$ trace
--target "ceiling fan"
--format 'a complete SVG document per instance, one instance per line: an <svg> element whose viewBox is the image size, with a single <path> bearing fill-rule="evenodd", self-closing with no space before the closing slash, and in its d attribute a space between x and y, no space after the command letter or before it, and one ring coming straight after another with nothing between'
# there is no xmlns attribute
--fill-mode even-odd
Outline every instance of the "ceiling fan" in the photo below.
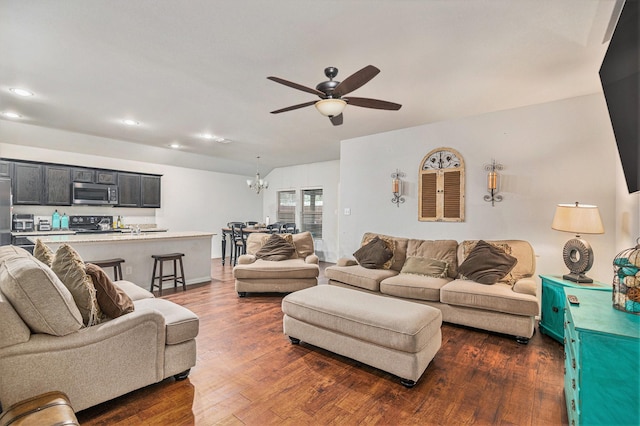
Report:
<svg viewBox="0 0 640 426"><path fill-rule="evenodd" d="M402 105L396 103L375 99L344 96L367 83L381 71L374 66L368 65L345 79L341 82L332 80L338 75L338 69L334 67L325 68L324 73L329 80L319 83L315 89L272 76L267 77L268 79L292 88L314 94L320 97L320 101L310 101L270 112L276 114L309 106L315 105L319 112L328 117L334 126L341 125L343 121L343 111L347 104L367 108L387 110L399 110Z"/></svg>

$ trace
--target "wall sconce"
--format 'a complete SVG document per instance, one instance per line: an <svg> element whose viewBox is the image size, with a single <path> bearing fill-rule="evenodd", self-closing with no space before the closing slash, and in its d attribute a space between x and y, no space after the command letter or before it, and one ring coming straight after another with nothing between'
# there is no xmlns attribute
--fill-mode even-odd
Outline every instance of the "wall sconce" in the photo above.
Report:
<svg viewBox="0 0 640 426"><path fill-rule="evenodd" d="M392 180L392 189L393 197L391 201L399 207L399 204L405 202L405 200L402 196L403 183L402 178L406 177L405 173L401 172L396 168L396 172L391 174Z"/></svg>
<svg viewBox="0 0 640 426"><path fill-rule="evenodd" d="M484 201L491 202L493 207L496 201L498 202L502 201L503 197L496 192L498 192L499 176L497 172L503 170L503 165L495 162L492 158L492 163L484 166L485 171L489 172L487 176L487 190L489 194L484 196Z"/></svg>

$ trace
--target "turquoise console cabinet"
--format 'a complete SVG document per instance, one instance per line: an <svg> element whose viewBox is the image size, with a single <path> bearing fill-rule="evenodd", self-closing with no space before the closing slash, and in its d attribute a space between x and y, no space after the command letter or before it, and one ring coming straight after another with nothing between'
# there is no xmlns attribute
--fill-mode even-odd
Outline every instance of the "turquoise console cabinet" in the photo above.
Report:
<svg viewBox="0 0 640 426"><path fill-rule="evenodd" d="M586 290L579 288L565 287L564 292L578 297L580 305L572 305L567 302L565 312L565 370L564 385L569 425L640 425L640 316L616 310L612 307L611 293L607 292Z"/></svg>
<svg viewBox="0 0 640 426"><path fill-rule="evenodd" d="M564 290L566 288L577 288L612 292L612 285L596 282L589 284L580 284L570 281L564 280L561 276L549 275L540 275L542 282L541 311L541 317L539 323L540 332L550 336L562 344L564 337L564 326L563 328L565 302L566 300ZM611 293L607 296L611 299Z"/></svg>

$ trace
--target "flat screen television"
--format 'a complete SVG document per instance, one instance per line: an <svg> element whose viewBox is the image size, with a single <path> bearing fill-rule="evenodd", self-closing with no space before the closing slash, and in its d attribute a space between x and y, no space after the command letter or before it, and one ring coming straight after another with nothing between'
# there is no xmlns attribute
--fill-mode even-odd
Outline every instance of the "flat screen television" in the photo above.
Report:
<svg viewBox="0 0 640 426"><path fill-rule="evenodd" d="M626 0L600 69L600 78L605 96L629 193L640 191L640 47L639 29L640 25L639 2L634 0Z"/></svg>

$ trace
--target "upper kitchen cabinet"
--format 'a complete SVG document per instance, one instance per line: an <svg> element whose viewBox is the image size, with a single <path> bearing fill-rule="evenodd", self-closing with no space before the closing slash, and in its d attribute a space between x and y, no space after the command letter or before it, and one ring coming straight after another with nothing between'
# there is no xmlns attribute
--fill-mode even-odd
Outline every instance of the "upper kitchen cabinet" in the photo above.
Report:
<svg viewBox="0 0 640 426"><path fill-rule="evenodd" d="M43 166L44 174L44 191L43 193L45 205L71 205L71 185L72 169L64 166L45 165Z"/></svg>
<svg viewBox="0 0 640 426"><path fill-rule="evenodd" d="M11 178L11 162L2 160L0 160L0 177L6 177Z"/></svg>
<svg viewBox="0 0 640 426"><path fill-rule="evenodd" d="M161 176L147 175L141 175L141 207L148 208L161 208Z"/></svg>
<svg viewBox="0 0 640 426"><path fill-rule="evenodd" d="M114 171L102 170L96 170L95 183L101 184L105 184L116 185L118 182L118 172Z"/></svg>
<svg viewBox="0 0 640 426"><path fill-rule="evenodd" d="M117 181L118 189L118 207L141 207L141 177L139 174L119 172Z"/></svg>
<svg viewBox="0 0 640 426"><path fill-rule="evenodd" d="M13 167L12 180L13 204L18 205L42 205L43 181L43 167L39 164L14 162Z"/></svg>
<svg viewBox="0 0 640 426"><path fill-rule="evenodd" d="M72 168L72 178L73 182L93 183L95 178L95 170L91 169L83 168Z"/></svg>

